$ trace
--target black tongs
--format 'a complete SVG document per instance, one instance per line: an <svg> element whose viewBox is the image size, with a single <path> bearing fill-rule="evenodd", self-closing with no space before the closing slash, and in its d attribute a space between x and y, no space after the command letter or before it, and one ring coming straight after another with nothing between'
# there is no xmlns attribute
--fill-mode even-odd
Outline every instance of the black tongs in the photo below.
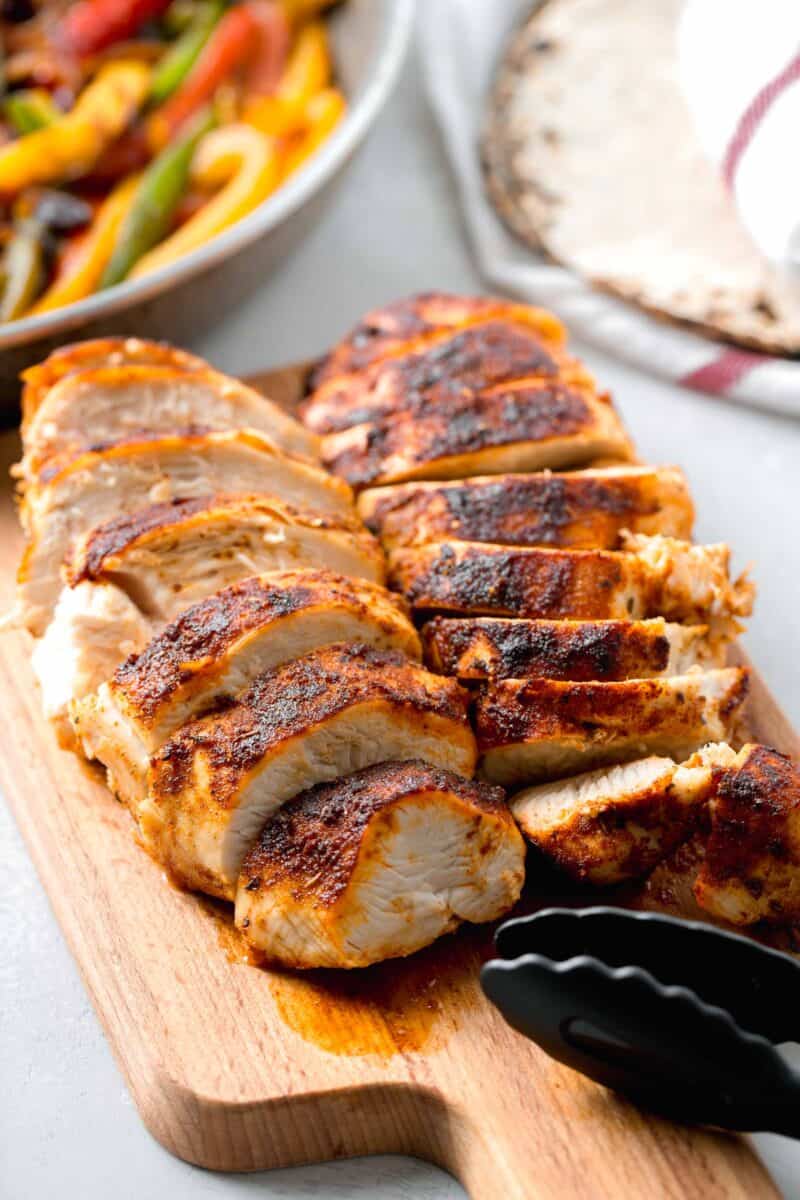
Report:
<svg viewBox="0 0 800 1200"><path fill-rule="evenodd" d="M651 1110L684 1122L742 1131L770 1131L800 1138L800 1076L786 1063L774 1045L800 1039L800 965L788 955L702 923L608 907L578 909L551 908L503 924L496 933L497 957L484 964L481 978L484 991L513 1027L537 1043L552 1057Z"/></svg>

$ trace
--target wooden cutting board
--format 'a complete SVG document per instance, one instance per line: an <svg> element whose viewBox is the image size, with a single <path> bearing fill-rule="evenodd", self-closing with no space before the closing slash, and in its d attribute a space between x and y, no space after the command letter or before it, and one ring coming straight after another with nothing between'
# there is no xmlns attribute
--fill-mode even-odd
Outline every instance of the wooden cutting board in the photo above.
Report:
<svg viewBox="0 0 800 1200"><path fill-rule="evenodd" d="M574 1198L746 1200L779 1195L745 1142L719 1133L689 1130L643 1114L626 1102L553 1061L509 1028L483 997L478 985L478 965L491 951L491 929L462 930L412 958L353 973L319 972L307 976L265 970L249 963L226 906L172 889L157 866L135 844L128 814L112 799L99 774L59 749L44 719L30 667L31 639L21 631L0 635L0 787L9 797L39 874L146 1127L169 1150L188 1161L216 1170L251 1170L358 1155L399 1151L428 1159L450 1170L478 1200L570 1200ZM790 753L800 753L798 739L757 676L752 705L754 735ZM0 498L0 607L10 607L21 540L9 487ZM256 380L268 393L289 403L297 393L299 373L289 369ZM0 472L19 455L15 435L0 438Z"/></svg>

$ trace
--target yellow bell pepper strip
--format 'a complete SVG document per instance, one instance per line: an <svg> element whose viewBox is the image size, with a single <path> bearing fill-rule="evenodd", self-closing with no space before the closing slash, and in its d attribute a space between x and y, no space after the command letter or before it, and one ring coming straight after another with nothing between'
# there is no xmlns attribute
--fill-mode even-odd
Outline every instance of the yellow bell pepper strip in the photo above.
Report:
<svg viewBox="0 0 800 1200"><path fill-rule="evenodd" d="M101 288L110 287L126 278L136 262L165 237L171 225L173 215L188 186L191 163L200 139L208 133L214 122L213 114L208 109L197 118L188 133L182 138L162 151L144 172L134 200L119 229L114 249L100 281Z"/></svg>
<svg viewBox="0 0 800 1200"><path fill-rule="evenodd" d="M104 270L110 260L119 230L133 203L140 180L140 176L131 176L116 187L101 205L89 229L83 236L74 256L70 260L63 274L57 277L32 308L30 316L48 312L83 299L97 290Z"/></svg>
<svg viewBox="0 0 800 1200"><path fill-rule="evenodd" d="M211 0L198 5L197 13L189 26L166 52L154 71L151 83L150 98L153 103L160 104L167 100L184 81L222 16L224 9L223 0Z"/></svg>
<svg viewBox="0 0 800 1200"><path fill-rule="evenodd" d="M46 127L64 115L54 103L49 93L43 89L25 89L9 93L3 102L4 115L17 134L24 135Z"/></svg>
<svg viewBox="0 0 800 1200"><path fill-rule="evenodd" d="M15 227L15 231L5 250L1 268L3 280L2 295L0 299L0 323L17 319L23 316L34 300L44 281L44 229L35 219L24 219Z"/></svg>
<svg viewBox="0 0 800 1200"><path fill-rule="evenodd" d="M218 86L251 54L258 31L257 25L246 5L239 5L226 12L216 27L184 81L175 93L151 115L147 125L148 138L152 148L158 150L167 144L185 122L212 97Z"/></svg>
<svg viewBox="0 0 800 1200"><path fill-rule="evenodd" d="M0 194L13 194L30 185L80 176L88 171L107 147L126 127L146 97L150 78L150 70L139 62L119 60L105 66L79 96L72 110L50 125L0 148Z"/></svg>
<svg viewBox="0 0 800 1200"><path fill-rule="evenodd" d="M312 96L329 85L333 73L326 26L321 22L313 22L301 30L296 39L277 90L273 95L255 98L245 106L243 119L264 133L276 137L285 136L302 129L307 105Z"/></svg>
<svg viewBox="0 0 800 1200"><path fill-rule="evenodd" d="M222 185L219 191L191 218L172 235L141 259L130 275L138 278L174 261L203 244L256 208L278 185L280 178L280 157L277 144L251 127L243 124L235 124L216 130L206 136L198 147L192 165L193 181L206 188Z"/></svg>
<svg viewBox="0 0 800 1200"><path fill-rule="evenodd" d="M310 100L306 108L306 129L289 148L285 153L283 161L283 178L286 178L302 166L328 137L346 112L346 103L343 95L337 89L329 88L319 93Z"/></svg>

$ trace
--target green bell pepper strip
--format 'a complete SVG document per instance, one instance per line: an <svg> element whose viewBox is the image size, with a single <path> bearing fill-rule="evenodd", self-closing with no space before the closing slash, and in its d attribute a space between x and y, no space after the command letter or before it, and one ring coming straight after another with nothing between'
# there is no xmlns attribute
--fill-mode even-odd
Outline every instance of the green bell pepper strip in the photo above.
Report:
<svg viewBox="0 0 800 1200"><path fill-rule="evenodd" d="M22 316L35 300L43 285L45 276L44 263L43 229L35 220L27 219L20 222L6 248L2 266L4 285L0 302L0 323L13 320Z"/></svg>
<svg viewBox="0 0 800 1200"><path fill-rule="evenodd" d="M3 102L3 111L6 118L18 134L22 136L48 126L64 115L47 94L37 90L31 89L12 92L7 95Z"/></svg>
<svg viewBox="0 0 800 1200"><path fill-rule="evenodd" d="M168 98L180 85L188 74L223 14L225 6L222 0L211 0L211 2L199 4L197 14L188 28L173 44L166 52L154 71L151 83L150 98L153 103L159 104Z"/></svg>
<svg viewBox="0 0 800 1200"><path fill-rule="evenodd" d="M197 143L214 125L213 111L207 110L202 112L186 136L161 152L144 173L131 208L119 231L112 255L100 281L100 289L111 287L124 279L138 260L167 234L175 210L187 188L191 163Z"/></svg>

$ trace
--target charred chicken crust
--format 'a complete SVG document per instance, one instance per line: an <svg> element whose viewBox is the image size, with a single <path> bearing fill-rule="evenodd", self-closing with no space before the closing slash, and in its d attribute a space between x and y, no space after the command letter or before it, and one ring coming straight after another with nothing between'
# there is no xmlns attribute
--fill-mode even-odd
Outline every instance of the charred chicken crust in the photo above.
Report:
<svg viewBox="0 0 800 1200"><path fill-rule="evenodd" d="M713 915L739 925L753 924L760 920L782 923L800 918L800 770L788 757L765 745L748 745L741 752L738 763L721 774L710 807L710 825L703 859L694 887L694 894L701 907Z"/></svg>
<svg viewBox="0 0 800 1200"><path fill-rule="evenodd" d="M480 393L466 391L452 395L431 394L422 397L418 405L324 436L321 457L327 467L358 488L375 483L455 477L472 474L581 465L603 454L625 459L631 454L628 440L612 408L588 387L535 379L527 379Z"/></svg>
<svg viewBox="0 0 800 1200"><path fill-rule="evenodd" d="M480 836L480 814L491 814L513 824L503 789L485 783L467 780L453 772L416 760L379 764L333 782L315 786L288 803L270 821L242 864L240 886L251 892L263 891L279 883L290 882L296 899L312 897L317 904L331 906L339 899L349 882L362 845L363 830L376 814L421 793L449 793L476 810L476 836Z"/></svg>
<svg viewBox="0 0 800 1200"><path fill-rule="evenodd" d="M385 548L404 547L450 539L510 545L618 549L622 529L648 534L659 533L683 539L691 538L694 512L683 474L675 468L631 467L606 470L479 477L449 482L421 482L367 490L360 495L357 508L368 527L381 538Z"/></svg>
<svg viewBox="0 0 800 1200"><path fill-rule="evenodd" d="M419 657L414 629L407 620L402 599L391 595L382 587L324 571L304 570L251 577L215 593L192 607L174 621L139 654L130 657L118 667L111 686L117 697L124 696L126 707L136 712L138 719L147 723L167 700L187 684L212 671L239 639L274 625L278 634L284 619L311 607L331 611L341 607L383 629L388 638L406 632L406 652Z"/></svg>
<svg viewBox="0 0 800 1200"><path fill-rule="evenodd" d="M436 400L443 402L465 393L475 394L520 380L537 378L583 384L593 389L593 381L587 370L553 346L549 346L534 332L505 320L497 320L460 330L412 352L375 363L355 374L320 387L303 405L302 412L306 425L315 432L330 433L392 413L422 414Z"/></svg>
<svg viewBox="0 0 800 1200"><path fill-rule="evenodd" d="M721 666L721 654L714 655L706 640L707 626L673 626L658 618L649 621L599 620L595 621L436 617L421 628L426 661L432 669L464 679L541 677L578 681L610 681L653 676L668 671L674 659L676 675L685 666L700 662Z"/></svg>
<svg viewBox="0 0 800 1200"><path fill-rule="evenodd" d="M367 313L348 336L342 340L318 363L309 376L308 387L312 391L335 377L362 371L377 361L418 349L439 338L450 336L454 330L489 320L504 318L530 328L547 343L555 347L563 346L566 334L557 317L543 310L490 297L462 297L439 292L428 292L411 296Z"/></svg>
<svg viewBox="0 0 800 1200"><path fill-rule="evenodd" d="M328 717L365 699L383 700L399 708L407 707L467 726L468 696L455 681L431 675L413 664L401 653L376 650L362 644L332 646L294 661L259 678L232 707L218 715L194 721L183 727L152 760L151 781L155 794L174 795L190 786L196 750L201 750L214 777L214 802L224 808L235 799L241 780L270 747L325 721Z"/></svg>

